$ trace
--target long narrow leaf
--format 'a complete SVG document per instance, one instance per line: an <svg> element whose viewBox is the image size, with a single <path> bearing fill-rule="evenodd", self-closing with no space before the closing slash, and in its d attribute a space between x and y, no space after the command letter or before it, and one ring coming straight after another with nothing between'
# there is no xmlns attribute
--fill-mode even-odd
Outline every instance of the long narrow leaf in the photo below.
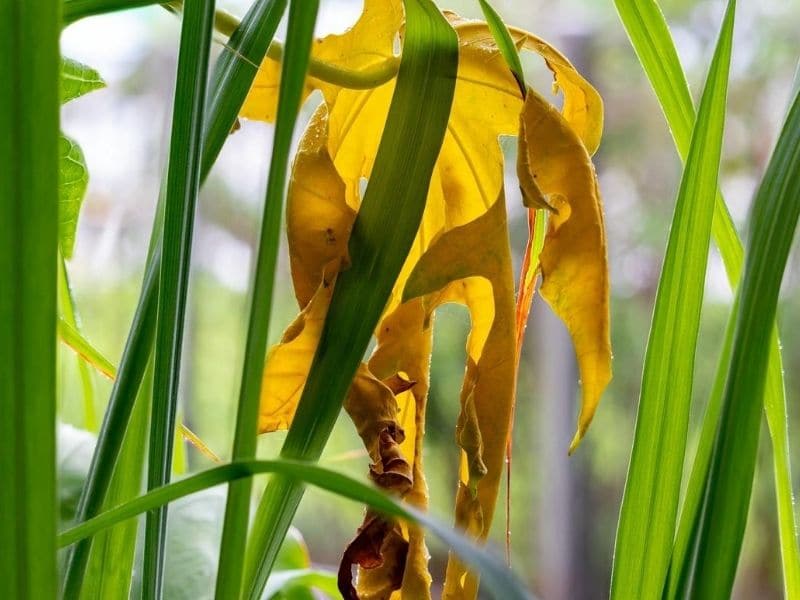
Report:
<svg viewBox="0 0 800 600"><path fill-rule="evenodd" d="M656 94L673 136L679 154L685 161L695 116L691 94L666 22L656 0L615 0L616 6L634 48ZM797 540L790 466L786 408L779 340L776 335L771 348L764 402L772 444L774 474L779 521L779 530L786 597L793 600L800 597L800 551ZM712 234L723 260L731 287L734 291L738 286L743 264L743 247L722 196L717 193ZM696 516L683 507L680 520L693 521ZM692 491L693 477L686 498L699 495L702 491Z"/></svg>
<svg viewBox="0 0 800 600"><path fill-rule="evenodd" d="M717 427L721 411L725 383L732 350L736 314L738 310L738 294L726 327L713 385L704 414L697 448L681 511L679 523L676 533L671 561L668 582L664 597L668 600L684 598L686 594L687 577L690 573L691 553L697 532L697 525Z"/></svg>
<svg viewBox="0 0 800 600"><path fill-rule="evenodd" d="M195 206L199 190L202 134L214 7L214 0L195 0L187 4L182 25L165 197L165 212L155 342L153 397L149 441L147 487L152 489L168 482L171 474L173 435L175 429L183 332L188 285ZM143 565L143 598L160 598L162 593L167 514L165 508L147 513Z"/></svg>
<svg viewBox="0 0 800 600"><path fill-rule="evenodd" d="M340 411L345 394L365 350L419 226L427 195L430 176L444 137L453 96L458 57L457 36L431 0L407 0L404 45L397 81L372 172L349 242L350 268L339 275L321 337L295 416L282 450L282 457L318 460ZM260 597L279 547L303 494L303 486L296 481L277 475L269 483L256 514L247 553L246 596L254 600Z"/></svg>
<svg viewBox="0 0 800 600"><path fill-rule="evenodd" d="M612 598L653 598L661 596L670 561L681 483L691 398L695 351L699 325L722 143L736 1L731 0L728 5L707 79L678 196L657 294L646 354L635 436L618 528L611 589Z"/></svg>
<svg viewBox="0 0 800 600"><path fill-rule="evenodd" d="M800 211L800 93L795 98L756 196L751 219L751 229L731 361L726 384L722 410L698 528L698 546L691 589L694 598L727 598L732 588L746 523L756 459L760 421L761 400L765 383L769 346L781 282Z"/></svg>
<svg viewBox="0 0 800 600"><path fill-rule="evenodd" d="M0 129L0 325L0 473L4 474L0 492L0 598L53 598L56 591L55 533L56 521L55 459L57 242L58 236L59 55L60 3L55 0L28 2L0 0Z"/></svg>
<svg viewBox="0 0 800 600"><path fill-rule="evenodd" d="M72 544L103 529L172 501L214 486L263 473L271 473L291 481L301 481L363 504L367 505L384 514L421 524L447 544L466 562L482 574L488 592L493 598L513 600L530 598L524 587L508 568L499 556L478 547L457 532L430 516L389 496L373 487L346 476L319 466L305 462L285 460L262 461L250 460L231 463L210 469L156 489L101 514L61 533L57 538L60 547Z"/></svg>
<svg viewBox="0 0 800 600"><path fill-rule="evenodd" d="M154 223L146 270L133 320L119 365L119 374L114 384L99 435L97 444L78 510L77 520L84 520L96 514L102 506L123 439L121 433L127 428L133 406L152 348L154 333L158 275L161 262L161 250L159 240L161 236L163 211L159 209ZM255 75L255 69L224 67L232 59L224 54L220 57L213 79L202 148L221 148L236 118L247 90ZM247 63L260 64L269 40L262 41L271 28L264 24L276 18L270 10L252 10L241 23L242 34L228 44L229 54ZM69 597L74 597L79 588L91 543L89 538L72 547L69 555L64 587ZM201 167L201 181L205 180L218 155L204 151ZM211 123L228 123L227 127L218 126L212 127Z"/></svg>
<svg viewBox="0 0 800 600"><path fill-rule="evenodd" d="M293 0L290 8L285 54L281 72L277 116L254 279L232 455L233 459L254 458L256 454L258 414L269 324L271 318L275 272L280 236L280 227L291 141L302 97L318 8L317 0ZM216 597L221 600L240 596L242 583L241 557L246 549L251 490L251 479L245 479L230 486L227 501L219 561ZM283 13L283 5L276 9Z"/></svg>

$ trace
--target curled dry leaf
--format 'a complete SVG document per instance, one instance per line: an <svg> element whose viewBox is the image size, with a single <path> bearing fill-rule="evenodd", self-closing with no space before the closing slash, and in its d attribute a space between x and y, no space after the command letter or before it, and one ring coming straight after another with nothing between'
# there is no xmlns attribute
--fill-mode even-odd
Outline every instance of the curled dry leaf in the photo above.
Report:
<svg viewBox="0 0 800 600"><path fill-rule="evenodd" d="M479 540L488 536L498 494L515 392L517 355L515 295L503 189L504 171L498 136L521 135L520 179L528 204L555 208L541 258L542 292L568 326L575 342L585 390L577 437L584 433L609 374L608 311L605 242L599 196L589 156L599 145L603 108L598 94L559 52L542 40L521 30L510 29L516 45L541 54L565 100L561 114L532 91L524 102L486 24L447 14L460 40L458 79L447 132L432 176L423 221L376 331L377 346L370 359L358 371L344 405L370 455L370 476L379 485L419 507L428 505L422 458L434 310L443 303L456 302L467 306L471 320L456 439L462 450L455 514L457 525ZM350 263L346 245L360 200L363 181L369 178L394 87L393 79L369 89L350 89L309 78L306 90L321 89L324 98L303 135L292 170L287 205L287 226L294 289L302 312L269 355L265 371L259 427L262 432L288 427L309 370L338 272ZM427 550L420 529L382 520L369 513L343 558L340 580L345 597L382 598L430 598ZM362 17L350 31L315 42L314 57L331 68L359 72L394 60L395 39L402 34L402 6L399 0L366 0ZM262 68L242 111L243 117L270 120L274 117L278 71L269 61ZM478 578L451 556L444 589L446 597L469 598L477 594ZM523 288L530 298L539 261L531 259ZM351 566L358 565L357 585L352 584Z"/></svg>

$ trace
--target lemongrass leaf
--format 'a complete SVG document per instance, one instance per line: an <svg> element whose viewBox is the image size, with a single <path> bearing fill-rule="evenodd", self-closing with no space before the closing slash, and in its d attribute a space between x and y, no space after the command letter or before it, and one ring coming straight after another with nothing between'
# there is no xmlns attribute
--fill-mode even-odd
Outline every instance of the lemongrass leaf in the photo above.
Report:
<svg viewBox="0 0 800 600"><path fill-rule="evenodd" d="M698 527L697 548L690 591L693 597L726 598L731 593L746 523L755 466L761 415L761 407L779 290L800 211L800 94L796 94L757 193L751 215L747 258L742 282L732 354L726 382L721 415L713 450Z"/></svg>
<svg viewBox="0 0 800 600"><path fill-rule="evenodd" d="M671 554L679 498L690 409L694 363L720 160L726 108L728 78L736 1L731 0L726 11L707 78L678 195L656 299L646 354L634 441L617 532L611 591L611 598L660 597L666 581Z"/></svg>
<svg viewBox="0 0 800 600"><path fill-rule="evenodd" d="M0 256L0 382L0 471L5 479L0 489L0 598L55 598L57 587L55 535L57 513L56 478L56 336L58 233L59 71L60 6L55 2L4 2L0 22L0 81L4 82L0 98Z"/></svg>

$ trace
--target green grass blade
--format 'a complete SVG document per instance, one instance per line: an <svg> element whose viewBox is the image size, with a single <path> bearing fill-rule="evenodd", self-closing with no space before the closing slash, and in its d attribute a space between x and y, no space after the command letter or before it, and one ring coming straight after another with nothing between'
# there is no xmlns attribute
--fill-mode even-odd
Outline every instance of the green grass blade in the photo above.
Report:
<svg viewBox="0 0 800 600"><path fill-rule="evenodd" d="M695 117L690 91L666 22L656 0L615 0L616 7L640 61L656 94L673 136L679 154L684 161L688 153L690 137ZM800 549L797 542L789 453L786 404L779 341L776 335L771 349L764 403L772 443L774 478L776 483L776 499L779 517L779 531L786 597L790 599L800 598ZM743 264L743 247L721 194L717 192L712 235L722 257L731 287L734 291L738 286Z"/></svg>
<svg viewBox="0 0 800 600"><path fill-rule="evenodd" d="M800 211L800 93L795 98L756 196L751 217L751 229L731 361L726 383L722 412L714 448L699 526L697 555L691 587L692 597L711 598L727 598L732 588L746 523L756 459L760 421L760 409L779 290Z"/></svg>
<svg viewBox="0 0 800 600"><path fill-rule="evenodd" d="M700 434L690 476L682 506L672 554L667 586L664 596L665 600L682 598L686 597L687 578L690 573L691 557L690 551L694 548L699 512L703 499L703 494L711 458L715 436L721 410L725 383L732 350L735 327L735 318L738 308L738 295L727 323L714 381L704 415Z"/></svg>
<svg viewBox="0 0 800 600"><path fill-rule="evenodd" d="M523 98L525 97L527 92L524 74L518 50L504 22L500 16L487 0L479 0L479 3L491 33L499 49L519 87Z"/></svg>
<svg viewBox="0 0 800 600"><path fill-rule="evenodd" d="M339 275L321 337L295 416L282 450L282 457L314 460L319 458L342 406L342 402L419 226L428 190L428 182L439 152L449 115L453 95L458 56L457 36L431 0L407 0L404 46L397 82L371 176L350 238L349 251L353 265ZM247 550L246 596L259 599L278 549L304 492L301 483L276 475L268 485L257 512Z"/></svg>
<svg viewBox="0 0 800 600"><path fill-rule="evenodd" d="M60 3L54 0L35 2L0 0L0 116L0 282L0 451L0 470L4 480L0 490L0 598L53 598L57 587L55 540L57 505L55 484L56 334L58 191L59 92L60 57L58 43L60 28Z"/></svg>
<svg viewBox="0 0 800 600"><path fill-rule="evenodd" d="M159 240L163 226L163 210L158 209L151 236L151 250L148 256L146 270L133 320L119 365L119 373L113 387L98 438L97 444L78 510L77 519L84 520L96 514L102 506L122 443L122 434L127 428L133 406L152 348L156 316L158 277L161 261ZM203 148L221 148L235 120L243 100L241 92L217 91L248 89L255 75L255 69L224 69L224 75L212 79L212 90L209 96L210 106L206 112L207 122L229 122L229 127L204 127ZM241 24L242 35L228 44L229 53L238 56L246 56L253 63L260 64L265 51L258 38L265 30L263 20L274 18L270 11L251 11ZM64 584L68 597L77 597L92 539L87 539L72 547ZM206 178L217 156L204 151L201 167L201 182ZM237 40L241 40L241 46L236 46Z"/></svg>
<svg viewBox="0 0 800 600"><path fill-rule="evenodd" d="M161 0L64 0L63 5L63 22L64 26L68 25L80 19L91 16L157 4L161 3Z"/></svg>
<svg viewBox="0 0 800 600"><path fill-rule="evenodd" d="M269 324L271 318L275 272L280 236L282 210L291 142L301 101L311 49L318 6L317 0L294 0L291 5L289 16L284 60L282 65L276 123L255 271L232 454L233 459L254 458L256 454L258 414ZM242 557L246 548L251 492L251 479L245 479L230 486L227 499L216 587L216 598L223 599L240 597L242 584ZM283 12L282 7L277 7L274 12Z"/></svg>
<svg viewBox="0 0 800 600"><path fill-rule="evenodd" d="M731 0L728 5L707 79L678 196L657 294L645 361L635 435L618 528L611 588L612 598L655 598L661 596L669 567L680 491L690 407L695 350L701 310L723 134L736 1Z"/></svg>
<svg viewBox="0 0 800 600"><path fill-rule="evenodd" d="M128 520L100 532L94 537L81 596L84 600L102 599L107 600L129 600L138 528L137 520ZM133 409L128 427L124 434L124 440L104 505L104 511L137 497L141 490L146 452L148 420L152 389L152 369L148 368Z"/></svg>
<svg viewBox="0 0 800 600"><path fill-rule="evenodd" d="M104 529L175 500L214 486L263 473L273 473L273 478L279 476L288 480L305 482L338 495L369 506L383 514L421 524L447 544L466 562L480 572L487 591L495 598L512 600L530 598L524 587L498 555L481 548L438 520L393 498L374 487L331 470L304 461L283 460L255 460L239 461L210 469L151 491L60 533L58 537L58 546L64 547Z"/></svg>
<svg viewBox="0 0 800 600"><path fill-rule="evenodd" d="M178 394L182 344L195 208L199 189L202 134L214 7L214 0L196 0L186 5L182 25L165 196L165 212L155 340L154 375L148 458L147 488L151 489L165 484L170 480ZM142 581L144 598L160 598L162 594L167 515L165 507L148 513L145 525L145 538Z"/></svg>

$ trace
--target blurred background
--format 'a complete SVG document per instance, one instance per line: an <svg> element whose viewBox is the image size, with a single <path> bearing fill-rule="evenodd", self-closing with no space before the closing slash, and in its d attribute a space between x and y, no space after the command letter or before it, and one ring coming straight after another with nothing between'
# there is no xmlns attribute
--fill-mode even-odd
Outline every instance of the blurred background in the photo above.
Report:
<svg viewBox="0 0 800 600"><path fill-rule="evenodd" d="M520 371L511 492L512 565L542 599L607 598L616 524L632 439L643 357L652 307L681 168L664 120L610 0L494 0L494 6L508 22L552 41L602 93L606 109L605 139L595 159L605 204L611 274L614 377L584 442L572 458L566 456L577 413L577 378L572 347L562 325L535 299ZM62 37L63 54L97 68L109 86L63 107L63 130L82 146L90 173L88 193L81 212L75 253L68 266L85 334L115 363L119 358L136 302L167 146L180 23L159 6L87 19L67 28ZM228 142L202 193L196 220L181 407L184 422L224 459L229 455L245 331L248 288L271 147L272 126L245 121ZM740 231L744 232L749 206L782 119L799 54L800 1L762 0L739 5L721 180L726 199ZM465 308L445 305L437 314L425 457L433 512L450 521L457 475L457 453L454 434L469 318ZM764 427L753 504L735 596L739 598L779 598L781 589L769 439ZM663 0L664 9L695 96L702 85L723 8L721 0ZM296 520L318 565L334 565L362 519L361 508L321 492L308 492ZM696 374L692 429L695 433L711 384L731 299L719 255L712 249ZM800 430L800 266L795 255L787 271L779 313L783 342L791 434ZM350 421L340 419L324 459L327 465L363 479L368 461ZM61 350L61 407L63 421L88 430L97 425L86 421L74 355ZM284 243L280 260L271 340L276 340L296 313ZM318 34L342 31L360 15L361 0L322 0ZM506 144L513 249L518 264L528 232L513 179L513 143ZM196 547L215 549L223 505L215 495L203 517L209 526L196 528ZM549 90L549 75L537 56L527 56L526 69L540 90ZM198 598L211 593L214 559L197 566ZM454 0L440 4L465 16L481 16L475 0ZM111 384L93 373L97 415L101 415ZM211 462L191 446L184 447L187 470L205 469ZM262 436L261 451L264 457L276 454L284 434ZM441 582L447 552L434 544L431 569ZM498 551L502 551L506 519L499 508L493 532ZM217 5L241 17L249 0L220 0ZM313 96L300 115L303 124L319 100ZM794 452L795 481L800 481L800 455Z"/></svg>

